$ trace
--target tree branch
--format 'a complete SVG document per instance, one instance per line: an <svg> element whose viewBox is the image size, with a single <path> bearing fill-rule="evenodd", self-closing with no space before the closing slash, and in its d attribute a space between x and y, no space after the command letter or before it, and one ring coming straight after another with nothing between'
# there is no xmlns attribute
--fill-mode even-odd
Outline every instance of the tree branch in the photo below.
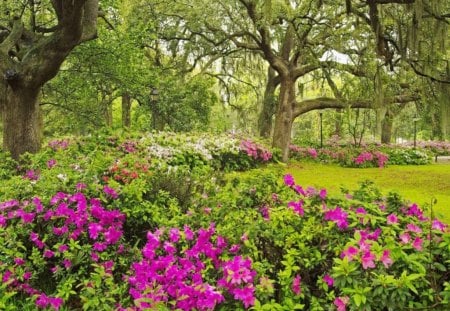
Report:
<svg viewBox="0 0 450 311"><path fill-rule="evenodd" d="M361 108L374 109L375 107L372 100L359 100L347 101L334 98L322 97L317 98L305 100L297 103L293 114L295 118L303 114L313 110L317 110L331 108L335 109L344 108ZM412 94L414 95L401 95L390 97L384 99L384 105L401 104L411 102L420 99L419 95Z"/></svg>

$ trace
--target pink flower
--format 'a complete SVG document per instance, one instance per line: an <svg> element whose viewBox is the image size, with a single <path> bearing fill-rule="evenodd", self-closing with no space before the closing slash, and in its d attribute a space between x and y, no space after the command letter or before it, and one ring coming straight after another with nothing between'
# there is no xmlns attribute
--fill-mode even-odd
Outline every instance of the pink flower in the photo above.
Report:
<svg viewBox="0 0 450 311"><path fill-rule="evenodd" d="M50 301L48 297L44 294L40 294L36 300L35 303L37 307L42 308L46 308L50 303Z"/></svg>
<svg viewBox="0 0 450 311"><path fill-rule="evenodd" d="M29 271L28 271L23 274L23 278L24 280L28 280L31 279L32 275L33 274Z"/></svg>
<svg viewBox="0 0 450 311"><path fill-rule="evenodd" d="M326 274L323 278L323 280L327 285L331 287L332 285L333 287L334 281L334 280L330 275Z"/></svg>
<svg viewBox="0 0 450 311"><path fill-rule="evenodd" d="M417 233L421 233L422 231L422 229L416 225L411 223L407 225L407 230L411 232Z"/></svg>
<svg viewBox="0 0 450 311"><path fill-rule="evenodd" d="M347 220L348 214L343 210L339 207L335 207L337 208L329 210L324 214L324 219L326 220L330 220L336 223L339 228L342 229L346 229L348 226L348 222Z"/></svg>
<svg viewBox="0 0 450 311"><path fill-rule="evenodd" d="M291 287L292 291L296 294L294 295L300 295L301 293L301 286L300 288L301 282L301 276L297 274L293 280Z"/></svg>
<svg viewBox="0 0 450 311"><path fill-rule="evenodd" d="M117 199L118 197L118 195L116 191L112 188L108 186L104 186L103 190L105 194L109 196L113 199Z"/></svg>
<svg viewBox="0 0 450 311"><path fill-rule="evenodd" d="M388 215L387 218L387 224L389 225L393 224L397 224L398 222L398 217L396 215L392 213L393 214Z"/></svg>
<svg viewBox="0 0 450 311"><path fill-rule="evenodd" d="M413 247L418 251L422 251L423 247L422 249L423 240L421 238L417 237L416 237L412 244Z"/></svg>
<svg viewBox="0 0 450 311"><path fill-rule="evenodd" d="M409 243L411 239L410 235L407 233L401 233L399 237L402 243L405 244Z"/></svg>
<svg viewBox="0 0 450 311"><path fill-rule="evenodd" d="M325 199L327 195L327 190L325 189L321 189L319 193L319 197L323 200L325 200Z"/></svg>
<svg viewBox="0 0 450 311"><path fill-rule="evenodd" d="M55 159L51 159L47 161L47 167L50 169L54 167L56 165L57 161Z"/></svg>
<svg viewBox="0 0 450 311"><path fill-rule="evenodd" d="M45 258L50 258L54 257L54 252L50 250L45 250L43 256Z"/></svg>
<svg viewBox="0 0 450 311"><path fill-rule="evenodd" d="M179 232L180 231L176 228L171 228L169 231L169 238L172 243L174 243L178 242L180 237Z"/></svg>
<svg viewBox="0 0 450 311"><path fill-rule="evenodd" d="M348 248L341 253L341 258L343 258L347 257L348 261L352 261L357 255L359 251L358 249L352 246L349 246Z"/></svg>
<svg viewBox="0 0 450 311"><path fill-rule="evenodd" d="M50 297L49 300L50 305L56 310L60 310L58 309L62 306L63 302L63 299L58 297Z"/></svg>
<svg viewBox="0 0 450 311"><path fill-rule="evenodd" d="M446 228L449 226L445 224L436 219L434 219L432 223L432 229L442 231L440 232L445 232Z"/></svg>
<svg viewBox="0 0 450 311"><path fill-rule="evenodd" d="M184 226L184 231L185 239L189 241L194 239L194 235L192 231L189 226L185 225Z"/></svg>
<svg viewBox="0 0 450 311"><path fill-rule="evenodd" d="M25 262L25 260L21 258L17 257L19 258L15 258L14 261L16 265L20 266L24 264Z"/></svg>
<svg viewBox="0 0 450 311"><path fill-rule="evenodd" d="M346 311L346 305L347 305L349 301L349 297L345 296L346 297L339 297L335 298L334 303L334 304L337 308L337 311Z"/></svg>
<svg viewBox="0 0 450 311"><path fill-rule="evenodd" d="M232 253L236 253L240 250L240 246L238 244L234 244L230 247L229 251Z"/></svg>
<svg viewBox="0 0 450 311"><path fill-rule="evenodd" d="M295 182L293 176L290 174L286 174L284 177L284 181L285 185L289 186L290 187L294 186L295 184Z"/></svg>
<svg viewBox="0 0 450 311"><path fill-rule="evenodd" d="M288 207L291 209L300 216L303 216L304 214L303 204L303 200L300 200L297 202L292 201L288 203Z"/></svg>
<svg viewBox="0 0 450 311"><path fill-rule="evenodd" d="M88 229L89 237L94 240L96 240L98 237L99 233L101 233L103 229L103 227L98 223L90 223L88 227Z"/></svg>
<svg viewBox="0 0 450 311"><path fill-rule="evenodd" d="M391 258L390 257L390 250L384 250L382 255L380 259L380 260L386 268L387 268L393 264L393 262Z"/></svg>
<svg viewBox="0 0 450 311"><path fill-rule="evenodd" d="M64 259L63 262L63 264L66 269L68 269L72 266L72 262L68 259Z"/></svg>
<svg viewBox="0 0 450 311"><path fill-rule="evenodd" d="M61 254L62 253L68 250L69 249L67 245L66 244L62 244L64 245L59 246L58 250Z"/></svg>
<svg viewBox="0 0 450 311"><path fill-rule="evenodd" d="M368 268L375 268L375 265L374 260L376 259L374 254L369 251L365 251L361 257L361 260L363 268L364 269L366 270Z"/></svg>

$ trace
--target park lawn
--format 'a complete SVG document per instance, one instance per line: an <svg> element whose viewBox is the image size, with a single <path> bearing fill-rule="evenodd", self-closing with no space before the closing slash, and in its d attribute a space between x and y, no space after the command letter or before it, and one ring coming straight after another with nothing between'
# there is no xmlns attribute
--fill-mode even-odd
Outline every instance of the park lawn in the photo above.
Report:
<svg viewBox="0 0 450 311"><path fill-rule="evenodd" d="M294 162L287 166L286 171L294 176L297 184L304 186L312 186L318 188L326 188L330 194L339 194L341 187L352 190L357 188L359 183L365 180L372 180L384 195L391 191L398 192L404 198L421 206L427 204L429 205L434 197L437 201L433 208L435 215L447 223L450 223L450 165L446 164L434 164L419 166L400 166L394 165L383 168L346 168L331 164L325 164L306 162Z"/></svg>

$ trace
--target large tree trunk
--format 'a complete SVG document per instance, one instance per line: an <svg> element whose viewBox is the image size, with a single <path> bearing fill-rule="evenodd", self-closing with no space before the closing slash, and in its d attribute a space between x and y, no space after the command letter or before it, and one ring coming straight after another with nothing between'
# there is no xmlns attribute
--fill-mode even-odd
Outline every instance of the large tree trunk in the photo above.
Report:
<svg viewBox="0 0 450 311"><path fill-rule="evenodd" d="M125 128L129 128L131 125L131 95L126 93L122 95L122 126Z"/></svg>
<svg viewBox="0 0 450 311"><path fill-rule="evenodd" d="M3 99L7 99L3 103L3 148L10 151L13 158L18 159L20 155L26 152L36 152L40 149L41 141L40 116L38 100L39 89L32 89L24 87L18 87L13 90L10 86L2 91Z"/></svg>
<svg viewBox="0 0 450 311"><path fill-rule="evenodd" d="M295 94L294 81L288 77L282 79L280 87L280 92L276 117L275 122L273 140L272 146L281 149L282 155L282 161L287 163L289 156L289 147L291 140L291 134L294 117L293 113L294 109L295 101Z"/></svg>
<svg viewBox="0 0 450 311"><path fill-rule="evenodd" d="M382 124L381 143L386 144L387 144L391 143L392 135L393 124L394 118L392 114L388 108L382 122Z"/></svg>
<svg viewBox="0 0 450 311"><path fill-rule="evenodd" d="M258 120L258 124L259 132L260 136L266 138L270 137L272 130L273 125L272 118L275 112L276 108L276 102L275 93L276 87L275 76L275 72L273 68L269 67L268 72L268 78L264 94L263 105L262 110L259 116Z"/></svg>
<svg viewBox="0 0 450 311"><path fill-rule="evenodd" d="M43 36L34 36L34 29L26 30L23 21L19 18L14 18L9 22L14 26L7 36L0 38L0 75L3 79L0 84L0 101L3 123L3 147L11 153L16 160L23 152L37 152L40 147L40 130L38 96L39 92L43 85L54 77L58 72L62 64L73 48L84 41L95 38L96 21L98 13L98 0L51 0L54 16L48 17L57 19L58 24L53 33Z"/></svg>

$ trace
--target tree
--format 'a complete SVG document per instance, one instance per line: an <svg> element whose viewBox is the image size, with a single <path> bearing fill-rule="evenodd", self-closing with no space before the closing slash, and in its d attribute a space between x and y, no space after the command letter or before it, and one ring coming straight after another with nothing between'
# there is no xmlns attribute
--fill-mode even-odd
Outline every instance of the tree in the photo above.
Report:
<svg viewBox="0 0 450 311"><path fill-rule="evenodd" d="M8 15L3 17L8 18L8 23L1 25L0 48L0 69L4 83L0 83L0 104L3 120L3 148L11 152L12 156L17 159L20 155L26 152L37 152L40 148L41 139L40 130L40 123L39 94L42 87L58 73L61 65L74 47L83 42L96 38L97 32L98 0L75 0L71 1L59 0L52 0L50 6L44 2L30 0L21 5L16 3L17 7L6 7ZM44 20L46 24L39 24L37 20Z"/></svg>

